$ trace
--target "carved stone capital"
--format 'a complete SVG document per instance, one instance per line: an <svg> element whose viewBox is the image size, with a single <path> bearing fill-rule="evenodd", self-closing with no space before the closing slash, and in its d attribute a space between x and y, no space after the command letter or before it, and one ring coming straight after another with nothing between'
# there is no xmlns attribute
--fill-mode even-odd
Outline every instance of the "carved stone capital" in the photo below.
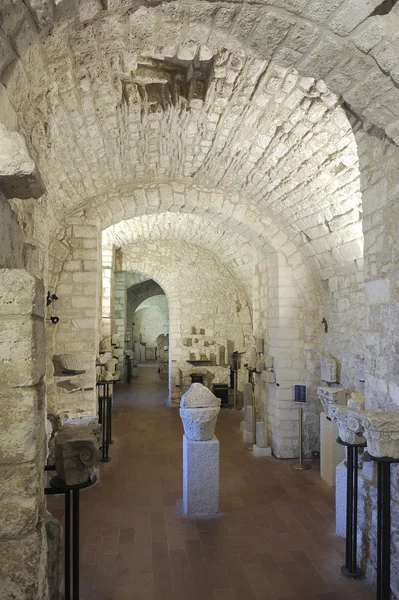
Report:
<svg viewBox="0 0 399 600"><path fill-rule="evenodd" d="M323 407L323 411L328 414L328 407L330 404L346 406L346 397L347 391L343 388L337 388L321 387L317 387L317 393L318 397Z"/></svg>
<svg viewBox="0 0 399 600"><path fill-rule="evenodd" d="M350 428L349 424L354 415L357 416L357 412L345 406L333 405L329 405L329 409L328 413L331 419L337 423L339 432L339 436L342 441L349 444L356 445L367 443L365 439L357 429L354 430Z"/></svg>
<svg viewBox="0 0 399 600"><path fill-rule="evenodd" d="M370 455L377 458L388 458L399 459L399 411L363 411L365 412L353 413L353 417L348 424L354 431L361 431L367 442L367 448Z"/></svg>
<svg viewBox="0 0 399 600"><path fill-rule="evenodd" d="M187 392L182 396L180 406L180 416L182 420L185 434L188 439L194 441L208 441L213 438L218 414L220 411L220 400L207 388L199 383L193 383Z"/></svg>

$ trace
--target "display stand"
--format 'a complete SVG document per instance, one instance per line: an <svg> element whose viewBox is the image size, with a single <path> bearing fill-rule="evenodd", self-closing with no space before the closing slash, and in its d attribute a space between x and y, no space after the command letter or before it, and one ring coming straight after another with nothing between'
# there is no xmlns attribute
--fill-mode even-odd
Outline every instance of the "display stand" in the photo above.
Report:
<svg viewBox="0 0 399 600"><path fill-rule="evenodd" d="M303 447L302 449L303 443L303 408L300 403L298 407L299 413L299 462L291 465L291 469L302 471L311 469L311 465L307 463L303 463Z"/></svg>
<svg viewBox="0 0 399 600"><path fill-rule="evenodd" d="M102 453L101 462L108 462L112 459L109 456L109 446L112 442L112 395L111 390L112 382L97 382L98 394L98 408L99 422L102 426L102 438L101 451Z"/></svg>
<svg viewBox="0 0 399 600"><path fill-rule="evenodd" d="M390 500L391 494L391 464L399 463L399 459L394 459L389 457L379 458L370 455L370 458L377 463L377 486L378 490L377 503L377 572L376 583L377 591L376 600L390 600L391 594L390 590L391 570L391 504Z"/></svg>
<svg viewBox="0 0 399 600"><path fill-rule="evenodd" d="M337 443L347 448L347 491L346 514L346 553L345 564L341 568L341 572L346 576L352 578L356 578L361 576L361 571L357 566L357 533L358 511L358 449L366 447L367 443L351 444L343 441L338 436Z"/></svg>
<svg viewBox="0 0 399 600"><path fill-rule="evenodd" d="M67 486L65 482L57 477L50 479L50 487L44 489L45 495L57 495L64 494L65 500L64 542L65 546L65 600L71 600L71 565L72 567L72 600L79 600L79 563L80 559L79 554L79 528L80 490L94 485L97 481L97 477L94 475L85 483L74 486ZM71 521L72 523L72 555L71 552ZM71 516L71 491L72 493L72 519ZM46 470L53 470L53 467L47 467Z"/></svg>

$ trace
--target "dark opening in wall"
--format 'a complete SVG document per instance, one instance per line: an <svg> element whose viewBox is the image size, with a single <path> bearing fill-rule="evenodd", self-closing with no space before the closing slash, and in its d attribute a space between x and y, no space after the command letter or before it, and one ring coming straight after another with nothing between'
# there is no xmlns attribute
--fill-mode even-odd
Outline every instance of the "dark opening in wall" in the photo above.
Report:
<svg viewBox="0 0 399 600"><path fill-rule="evenodd" d="M140 58L136 70L131 72L131 77L122 79L122 99L125 104L145 103L151 113L160 110L164 110L171 106L181 106L189 109L192 102L196 100L204 101L213 72L213 60L201 61L196 57L192 60L182 60L175 57L162 60L151 58Z"/></svg>

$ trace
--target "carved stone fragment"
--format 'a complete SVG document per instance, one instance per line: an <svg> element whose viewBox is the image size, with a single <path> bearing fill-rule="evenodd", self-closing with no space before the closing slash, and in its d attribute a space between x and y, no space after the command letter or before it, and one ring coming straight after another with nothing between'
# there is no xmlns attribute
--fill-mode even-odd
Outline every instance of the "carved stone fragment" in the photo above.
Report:
<svg viewBox="0 0 399 600"><path fill-rule="evenodd" d="M220 411L220 400L207 388L199 383L193 383L187 392L182 396L180 406L180 414L187 439L195 441L206 441L213 439L218 414Z"/></svg>
<svg viewBox="0 0 399 600"><path fill-rule="evenodd" d="M100 457L99 447L100 445L100 435L101 429L98 423L92 419L81 419L83 420L66 422L57 435L55 439L55 464L58 477L70 486L78 485L87 482L93 472L94 468Z"/></svg>

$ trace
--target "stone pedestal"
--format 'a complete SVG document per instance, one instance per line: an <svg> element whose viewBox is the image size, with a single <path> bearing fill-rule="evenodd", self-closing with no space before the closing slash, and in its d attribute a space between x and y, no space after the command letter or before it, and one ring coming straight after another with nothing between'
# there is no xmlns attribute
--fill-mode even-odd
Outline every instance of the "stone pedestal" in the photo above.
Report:
<svg viewBox="0 0 399 600"><path fill-rule="evenodd" d="M196 441L190 440L183 434L183 503L184 513L188 515L209 515L218 513L219 509L219 442L215 436L210 441Z"/></svg>
<svg viewBox="0 0 399 600"><path fill-rule="evenodd" d="M346 513L347 491L347 471L346 460L342 460L336 467L336 535L345 538L346 534Z"/></svg>
<svg viewBox="0 0 399 600"><path fill-rule="evenodd" d="M334 486L336 478L336 469L338 464L345 459L345 451L344 447L336 442L338 435L338 427L336 423L331 421L323 411L320 415L320 470L321 478L329 485Z"/></svg>
<svg viewBox="0 0 399 600"><path fill-rule="evenodd" d="M269 447L261 447L257 445L254 445L253 448L253 455L257 457L266 456L271 456L271 448Z"/></svg>

